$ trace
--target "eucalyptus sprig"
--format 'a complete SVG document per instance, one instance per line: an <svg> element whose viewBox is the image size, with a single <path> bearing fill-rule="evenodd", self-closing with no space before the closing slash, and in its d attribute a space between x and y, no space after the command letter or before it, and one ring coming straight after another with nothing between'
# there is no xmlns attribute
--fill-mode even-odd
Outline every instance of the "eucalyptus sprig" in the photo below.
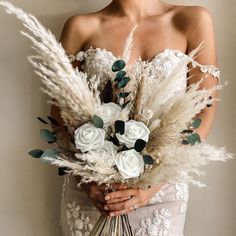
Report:
<svg viewBox="0 0 236 236"><path fill-rule="evenodd" d="M116 94L118 95L117 96L119 105L123 108L130 102L128 101L124 100L129 96L130 92L126 92L124 89L127 84L129 83L130 79L131 78L126 76L126 72L124 69L126 65L125 61L120 59L118 60L117 60L113 63L112 68L111 68L113 72L117 72L116 73L114 80L117 88L121 90L123 90Z"/></svg>
<svg viewBox="0 0 236 236"><path fill-rule="evenodd" d="M46 149L45 151L41 149L34 149L28 152L28 153L31 157L40 159L42 162L46 163L50 163L56 160L60 154L60 153L57 149L53 148L48 148L50 149ZM40 135L42 139L50 144L52 144L56 142L58 137L57 138L57 133L49 130L47 129L41 129L40 131ZM46 119L39 117L36 118L45 125L62 126L58 121L53 118L49 116L47 116L48 122ZM66 167L58 167L58 175L64 175L68 173L66 171L70 169ZM62 127L66 129L66 126L64 126Z"/></svg>
<svg viewBox="0 0 236 236"><path fill-rule="evenodd" d="M198 118L193 121L189 130L185 130L181 133L186 134L185 138L182 143L182 144L189 145L187 144L193 145L197 143L201 143L201 138L199 134L192 129L198 129L196 128L200 127L201 124L201 120L202 119Z"/></svg>

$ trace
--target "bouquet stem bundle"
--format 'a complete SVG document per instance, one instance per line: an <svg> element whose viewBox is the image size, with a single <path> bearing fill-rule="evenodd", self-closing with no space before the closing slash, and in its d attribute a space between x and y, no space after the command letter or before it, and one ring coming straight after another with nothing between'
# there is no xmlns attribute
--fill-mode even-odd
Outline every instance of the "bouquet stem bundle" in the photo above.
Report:
<svg viewBox="0 0 236 236"><path fill-rule="evenodd" d="M114 217L107 217L102 215L99 219L94 226L92 232L91 230L90 236L133 236L133 235L127 214L123 214L125 215L122 215Z"/></svg>

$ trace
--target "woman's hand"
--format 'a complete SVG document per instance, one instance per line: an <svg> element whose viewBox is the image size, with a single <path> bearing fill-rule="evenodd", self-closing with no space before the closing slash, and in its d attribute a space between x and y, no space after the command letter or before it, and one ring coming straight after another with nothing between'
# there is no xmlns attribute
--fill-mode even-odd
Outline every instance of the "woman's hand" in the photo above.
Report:
<svg viewBox="0 0 236 236"><path fill-rule="evenodd" d="M132 189L124 189L113 192L110 193L105 196L106 203L103 210L108 211L109 211L109 216L116 216L128 213L140 207L142 207L146 205L155 194L155 193L159 191L164 184L159 184L161 185L156 185L148 189L143 190L141 189L136 188ZM127 199L125 200L120 200L122 199Z"/></svg>
<svg viewBox="0 0 236 236"><path fill-rule="evenodd" d="M101 213L102 214L108 216L109 216L109 212L104 209L104 205L108 202L105 201L105 193L107 192L107 188L105 184L99 185L95 183L91 183L87 184L82 184L81 186L82 188L93 203ZM127 188L126 186L118 184L115 184L110 187L116 191L123 190ZM128 199L127 197L121 197L123 198L118 198L113 201L115 202L124 201Z"/></svg>

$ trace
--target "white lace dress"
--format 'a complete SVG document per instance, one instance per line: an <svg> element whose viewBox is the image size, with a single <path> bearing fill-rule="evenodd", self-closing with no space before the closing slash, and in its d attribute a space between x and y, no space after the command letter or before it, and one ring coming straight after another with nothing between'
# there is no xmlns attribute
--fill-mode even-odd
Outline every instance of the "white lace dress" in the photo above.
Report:
<svg viewBox="0 0 236 236"><path fill-rule="evenodd" d="M183 236L184 226L189 194L188 182L178 182L168 181L161 189L150 201L149 204L130 213L128 215L134 236ZM64 176L64 180L61 203L61 218L60 222L64 236L85 236L89 234L93 226L100 216L99 212L93 205L82 190L78 188L74 177L68 174ZM85 51L81 51L74 55L69 56L71 61L78 60L82 62L82 69L90 76L97 74L104 79L104 83L114 75L109 74L112 63L117 59L111 52L104 49L91 47ZM139 63L144 63L149 72L150 76L154 75L159 79L164 79L169 74L182 56L189 57L179 50L166 49L158 54L150 61L142 61L139 57L133 65L133 73L135 73L135 66ZM212 65L201 65L189 58L189 62L191 62L193 67L198 66L202 72L210 74L220 79L220 71ZM169 94L170 98L173 93L182 91L186 89L187 73L187 67L184 75L177 80L175 85Z"/></svg>

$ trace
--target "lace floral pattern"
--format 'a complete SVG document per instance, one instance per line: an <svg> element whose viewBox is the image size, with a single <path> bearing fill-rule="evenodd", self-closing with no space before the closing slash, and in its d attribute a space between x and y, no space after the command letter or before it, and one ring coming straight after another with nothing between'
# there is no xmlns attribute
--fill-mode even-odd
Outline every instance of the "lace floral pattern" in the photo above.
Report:
<svg viewBox="0 0 236 236"><path fill-rule="evenodd" d="M116 60L115 56L110 52L100 48L93 48L91 47L85 51L84 54L84 59L83 63L81 67L88 75L88 78L92 78L95 74L96 75L101 79L99 86L100 91L104 89L106 82L114 76L114 72L112 72L110 66L111 68L112 63Z"/></svg>
<svg viewBox="0 0 236 236"><path fill-rule="evenodd" d="M186 183L178 182L180 183L176 183L175 186L176 191L175 196L176 200L180 200L181 202L180 206L179 211L181 214L185 213L187 208L187 204L189 196L189 188L187 184Z"/></svg>
<svg viewBox="0 0 236 236"><path fill-rule="evenodd" d="M220 77L220 70L213 65L204 65L200 64L190 57L179 50L171 49L168 48L163 51L155 55L152 60L143 60L139 57L133 64L127 64L128 73L131 78L130 84L135 88L135 84L138 84L138 74L141 68L145 70L145 74L147 74L153 81L156 86L163 79L167 78L183 57L186 57L187 61L192 64L193 68L198 67L203 73L207 73L219 79ZM98 87L100 91L104 89L106 83L114 77L114 72L111 71L111 66L114 61L118 59L112 52L107 50L103 48L95 48L91 47L84 51L80 51L74 55L69 55L70 62L71 61L77 60L82 62L81 68L87 73L88 79L96 75L101 79L100 83ZM176 93L184 90L186 86L188 68L187 65L180 74L179 79L173 84L173 88L170 88L169 96L165 97L166 101L172 97ZM151 92L153 87L151 82L148 91ZM135 98L135 94L131 92L130 96ZM135 92L135 89L131 90Z"/></svg>
<svg viewBox="0 0 236 236"><path fill-rule="evenodd" d="M87 216L82 212L80 212L81 207L80 206L76 201L71 202L73 203L67 203L67 207L66 214L67 224L69 225L69 229L71 232L71 236L89 236L90 233L94 225L90 224L90 218Z"/></svg>
<svg viewBox="0 0 236 236"><path fill-rule="evenodd" d="M150 204L161 203L167 201L180 201L179 213L181 214L185 213L187 209L187 205L189 196L189 186L187 183L181 182L173 182L172 184L170 180L169 186L166 188L157 192L151 199L149 202Z"/></svg>
<svg viewBox="0 0 236 236"><path fill-rule="evenodd" d="M149 71L148 75L149 73L150 78L155 78L159 80L167 77L172 71L174 67L178 64L180 60L183 56L184 55L181 51L177 50L169 49L167 48L162 52L156 55L150 62L146 62L146 65ZM186 74L187 70L187 68L184 68L186 69L182 72Z"/></svg>
<svg viewBox="0 0 236 236"><path fill-rule="evenodd" d="M159 202L160 204L163 200L164 194L165 193L161 190L155 194L150 200L149 203L152 204Z"/></svg>
<svg viewBox="0 0 236 236"><path fill-rule="evenodd" d="M220 79L221 76L220 71L218 68L213 65L204 65L200 64L194 60L191 60L191 61L193 68L199 67L200 71L204 73L207 73L219 79Z"/></svg>
<svg viewBox="0 0 236 236"><path fill-rule="evenodd" d="M172 70L182 57L186 56L192 64L193 68L198 67L204 73L208 73L216 78L220 79L220 69L213 65L204 65L199 63L195 60L191 58L186 54L179 50L167 48L159 53L155 55L153 59L145 61L138 58L133 65L128 65L132 67L141 61L148 66L149 72L150 77L155 76L160 76L157 78L165 77L172 72ZM73 55L68 56L71 62L76 61L74 60L80 61L84 61L82 68L89 74L96 72L97 73L105 73L108 75L112 75L112 72L108 73L111 63L118 59L112 52L107 50L103 48L94 48L91 46L90 48L84 51L80 51Z"/></svg>
<svg viewBox="0 0 236 236"><path fill-rule="evenodd" d="M135 234L135 236L170 236L172 235L171 230L172 232L173 228L171 220L171 214L169 210L164 208L159 209L161 210L156 209L153 213L153 218L148 218L144 220L142 220L140 224L140 228L136 229Z"/></svg>

